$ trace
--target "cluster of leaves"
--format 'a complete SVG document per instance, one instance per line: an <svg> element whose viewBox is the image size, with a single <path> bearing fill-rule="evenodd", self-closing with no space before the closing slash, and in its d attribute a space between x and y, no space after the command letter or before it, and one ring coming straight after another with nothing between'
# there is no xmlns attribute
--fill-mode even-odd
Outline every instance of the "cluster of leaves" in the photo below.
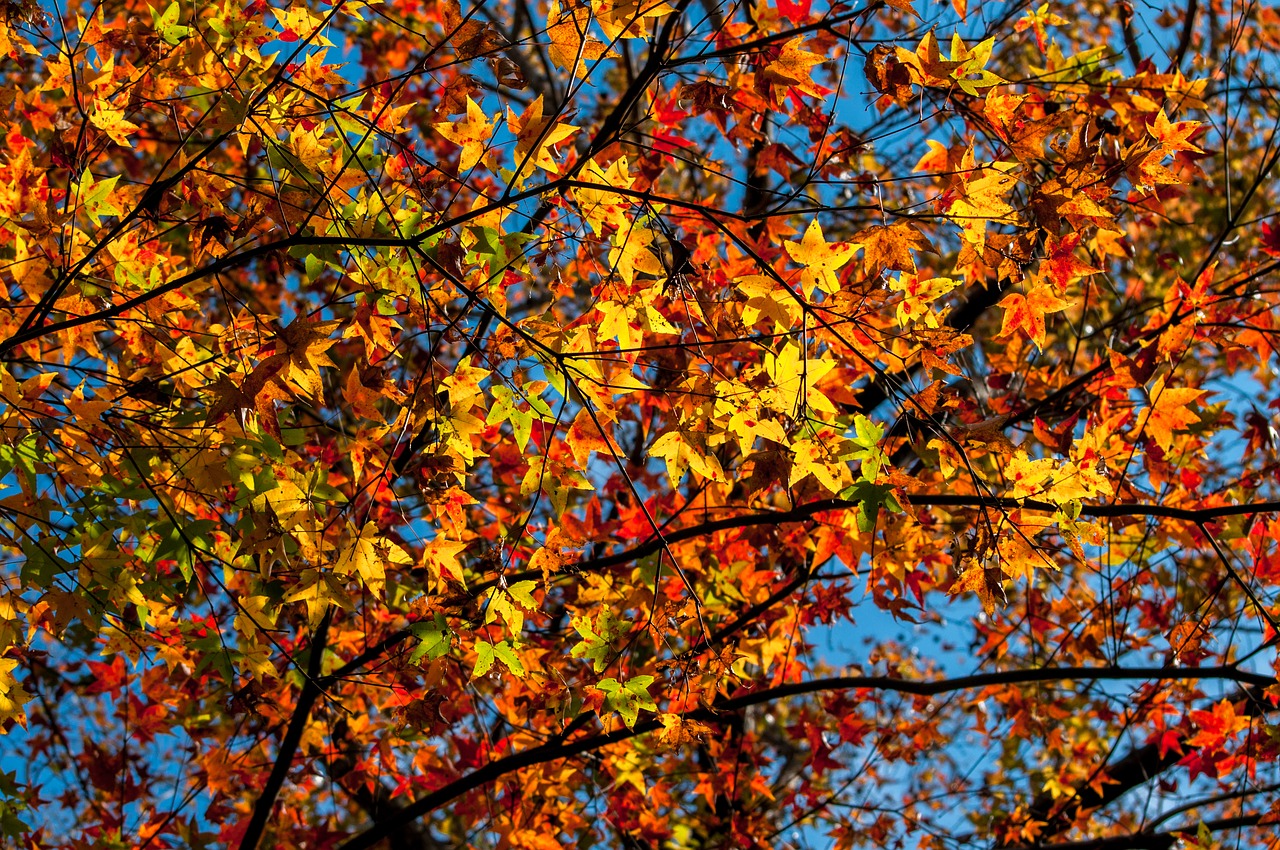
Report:
<svg viewBox="0 0 1280 850"><path fill-rule="evenodd" d="M1276 671L1280 528L1275 387L1280 228L1275 227L1277 12L1205 0L1150 17L1127 4L1001 5L704 0L346 0L106 2L0 5L0 548L0 725L0 833L28 847L493 847L1071 846L1273 843L1280 813Z"/></svg>

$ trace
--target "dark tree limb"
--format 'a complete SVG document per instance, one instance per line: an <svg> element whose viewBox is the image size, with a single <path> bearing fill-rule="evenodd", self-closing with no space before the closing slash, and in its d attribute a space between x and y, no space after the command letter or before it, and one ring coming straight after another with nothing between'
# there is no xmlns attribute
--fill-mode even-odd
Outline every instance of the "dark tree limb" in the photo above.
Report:
<svg viewBox="0 0 1280 850"><path fill-rule="evenodd" d="M304 682L288 726L281 740L275 761L266 783L256 801L247 827L239 846L240 850L255 850L265 830L276 800L291 767L315 703L322 693L319 677L333 609L328 608L316 628L310 647L307 676Z"/></svg>
<svg viewBox="0 0 1280 850"><path fill-rule="evenodd" d="M686 718L707 722L718 722L725 713L803 695L849 690L868 690L928 696L982 688L1059 681L1154 681L1225 679L1263 688L1274 683L1274 678L1229 667L1197 667L1120 668L1116 667L1067 667L1001 671L933 681L913 681L884 676L841 676L787 684L718 700L712 708L687 712ZM570 741L554 741L494 761L407 805L398 814L375 824L342 844L338 850L364 850L387 838L406 823L428 815L447 803L518 770L591 752L663 728L657 719L637 722L633 728L624 728Z"/></svg>

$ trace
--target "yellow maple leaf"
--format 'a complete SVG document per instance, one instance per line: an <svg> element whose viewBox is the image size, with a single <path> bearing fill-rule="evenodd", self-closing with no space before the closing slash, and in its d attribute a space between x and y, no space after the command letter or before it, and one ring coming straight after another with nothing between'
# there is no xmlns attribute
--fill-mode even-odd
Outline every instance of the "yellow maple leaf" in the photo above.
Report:
<svg viewBox="0 0 1280 850"><path fill-rule="evenodd" d="M371 593L380 593L385 583L385 563L404 565L411 563L411 559L399 545L381 535L375 522L367 522L358 534L354 535L342 550L335 564L335 569L346 576L356 571Z"/></svg>
<svg viewBox="0 0 1280 850"><path fill-rule="evenodd" d="M441 385L448 391L449 403L452 409L464 409L483 399L483 390L479 387L480 382L490 375L491 371L472 365L472 358L468 356L461 359L451 375L441 381Z"/></svg>
<svg viewBox="0 0 1280 850"><path fill-rule="evenodd" d="M559 167L552 155L554 146L572 137L579 128L569 124L557 123L557 116L544 116L544 97L540 94L518 117L512 110L508 110L508 124L517 137L515 156L517 173L512 182L520 184L536 166L554 174L559 174Z"/></svg>
<svg viewBox="0 0 1280 850"><path fill-rule="evenodd" d="M462 147L462 152L459 163L459 172L467 172L478 163L483 156L493 130L493 123L474 100L468 97L466 119L455 122L442 122L434 125L436 130L446 139Z"/></svg>
<svg viewBox="0 0 1280 850"><path fill-rule="evenodd" d="M1172 447L1174 430L1186 430L1187 426L1197 422L1201 419L1189 406L1205 394L1206 390L1187 388L1166 388L1166 378L1162 376L1153 383L1148 392L1150 406L1144 409L1135 426L1134 436L1145 434L1153 439L1162 450L1168 452Z"/></svg>
<svg viewBox="0 0 1280 850"><path fill-rule="evenodd" d="M675 10L668 3L651 0L593 0L592 5L596 20L611 43L621 38L645 38L649 37L648 18L661 18L670 14Z"/></svg>
<svg viewBox="0 0 1280 850"><path fill-rule="evenodd" d="M1011 486L1009 496L1013 498L1021 498L1040 493L1055 471L1056 461L1051 458L1031 459L1020 449L1004 470L1004 476Z"/></svg>
<svg viewBox="0 0 1280 850"><path fill-rule="evenodd" d="M609 256L610 267L629 285L633 283L635 272L639 271L656 276L661 275L663 271L662 263L650 247L653 243L657 235L652 229L636 226L619 229L613 236Z"/></svg>
<svg viewBox="0 0 1280 850"><path fill-rule="evenodd" d="M464 574L462 566L458 561L458 557L467 547L466 543L447 539L438 535L423 547L423 565L431 576L438 580L442 578L446 572L450 573L461 583L465 585Z"/></svg>
<svg viewBox="0 0 1280 850"><path fill-rule="evenodd" d="M284 601L289 603L301 601L306 603L308 614L308 622L313 627L318 624L325 611L331 605L350 610L352 606L347 594L343 579L330 572L317 569L305 569L301 574L298 584L284 597Z"/></svg>
<svg viewBox="0 0 1280 850"><path fill-rule="evenodd" d="M583 182L600 185L599 189L575 185L573 192L580 211L594 232L600 233L605 225L611 224L622 231L630 225L625 212L632 202L630 198L618 194L611 188L629 189L633 183L627 157L623 156L616 160L606 169L602 169L594 159L588 163L580 178Z"/></svg>
<svg viewBox="0 0 1280 850"><path fill-rule="evenodd" d="M806 358L800 346L788 340L780 352L766 354L764 367L774 386L762 394L761 398L767 407L790 416L799 413L802 403L816 411L833 415L838 412L830 400L815 387L819 382L836 364L829 360Z"/></svg>
<svg viewBox="0 0 1280 850"><path fill-rule="evenodd" d="M737 280L734 285L748 299L743 307L741 317L744 325L750 329L762 318L772 320L772 327L779 333L791 330L799 320L803 307L784 290L772 277L761 275L747 275Z"/></svg>
<svg viewBox="0 0 1280 850"><path fill-rule="evenodd" d="M787 242L784 247L793 260L805 266L803 285L807 294L815 282L826 292L833 294L839 290L839 283L836 272L854 257L859 248L856 244L826 242L820 223L815 219L808 226L800 242Z"/></svg>
<svg viewBox="0 0 1280 850"><path fill-rule="evenodd" d="M274 626L277 613L270 598L262 595L251 595L241 597L237 604L237 610L233 622L233 627L248 638L253 639L259 631Z"/></svg>
<svg viewBox="0 0 1280 850"><path fill-rule="evenodd" d="M724 480L724 472L717 457L705 449L693 445L679 431L671 431L658 438L649 450L649 456L665 459L669 477L673 484L682 480L686 471L691 468L698 474L713 481Z"/></svg>
<svg viewBox="0 0 1280 850"><path fill-rule="evenodd" d="M793 441L792 448L794 455L788 485L792 487L812 474L830 493L838 493L852 482L852 476L848 468L848 464L839 457L844 441L837 438L829 439L805 439Z"/></svg>
<svg viewBox="0 0 1280 850"><path fill-rule="evenodd" d="M129 146L128 134L137 130L139 126L125 119L123 110L106 107L97 106L90 118L92 124L102 130L117 144L123 146Z"/></svg>
<svg viewBox="0 0 1280 850"><path fill-rule="evenodd" d="M570 0L566 8L557 0L551 0L546 15L546 35L550 41L547 50L548 57L556 66L567 70L571 69L575 77L582 77L586 72L586 63L598 60L610 53L606 45L588 34L593 15L590 6Z"/></svg>
<svg viewBox="0 0 1280 850"><path fill-rule="evenodd" d="M17 659L0 658L0 730L4 729L4 722L12 718L25 728L25 713L22 706L32 698L18 683L12 675L12 671L17 667L18 663Z"/></svg>
<svg viewBox="0 0 1280 850"><path fill-rule="evenodd" d="M980 256L984 249L987 224L994 222L999 223L1013 212L1013 208L1006 199L1018 179L1010 172L1017 167L1017 163L996 162L980 166L976 165L973 153L971 148L964 156L961 163L961 170L965 172L958 198L950 202L948 211L952 219L961 226L963 238L974 246Z"/></svg>
<svg viewBox="0 0 1280 850"><path fill-rule="evenodd" d="M915 274L903 274L889 281L889 286L892 291L903 293L903 299L897 310L898 323L905 327L924 317L927 327L939 327L938 314L930 309L930 305L959 285L961 281L949 278L934 278L922 280Z"/></svg>

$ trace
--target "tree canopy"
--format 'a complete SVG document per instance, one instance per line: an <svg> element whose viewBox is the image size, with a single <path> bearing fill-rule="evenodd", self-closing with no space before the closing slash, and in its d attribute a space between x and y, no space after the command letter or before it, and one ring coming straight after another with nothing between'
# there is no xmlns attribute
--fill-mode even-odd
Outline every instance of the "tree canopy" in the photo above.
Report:
<svg viewBox="0 0 1280 850"><path fill-rule="evenodd" d="M1073 3L780 0L155 0L0 3L0 727L0 831L7 846L62 848L883 848L1134 848L1275 846L1280 809L1278 316L1280 15L1273 6L1208 0Z"/></svg>

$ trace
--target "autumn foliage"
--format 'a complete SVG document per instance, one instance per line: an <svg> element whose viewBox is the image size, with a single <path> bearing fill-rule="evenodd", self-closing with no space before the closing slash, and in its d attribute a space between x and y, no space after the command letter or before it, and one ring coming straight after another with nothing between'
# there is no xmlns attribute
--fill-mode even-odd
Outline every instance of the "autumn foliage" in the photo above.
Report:
<svg viewBox="0 0 1280 850"><path fill-rule="evenodd" d="M0 3L0 704L0 843L10 847L181 848L1064 848L1275 847L1280 813L1280 486L1277 388L1280 18L1270 5L1184 0L1170 4L776 0L154 0L54 3Z"/></svg>

